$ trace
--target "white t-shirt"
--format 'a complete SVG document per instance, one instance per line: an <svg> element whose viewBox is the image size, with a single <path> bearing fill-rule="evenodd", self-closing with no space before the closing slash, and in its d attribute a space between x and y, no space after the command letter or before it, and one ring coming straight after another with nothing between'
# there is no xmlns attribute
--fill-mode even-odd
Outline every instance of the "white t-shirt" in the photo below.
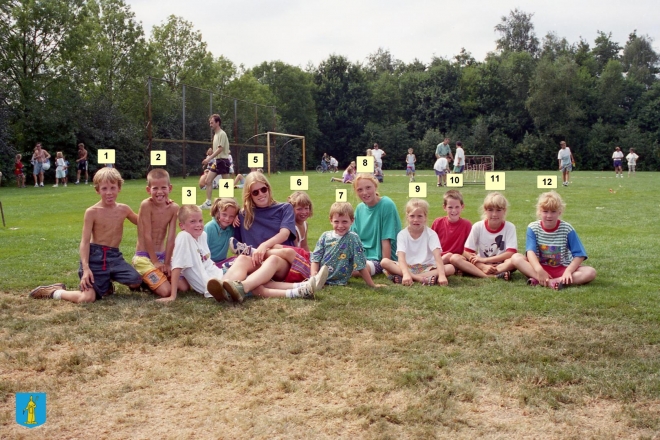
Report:
<svg viewBox="0 0 660 440"><path fill-rule="evenodd" d="M558 153L558 159L561 160L562 165L566 166L571 164L571 152L569 147L565 147L567 148L560 149Z"/></svg>
<svg viewBox="0 0 660 440"><path fill-rule="evenodd" d="M427 226L422 233L419 238L415 239L412 238L407 228L402 229L397 235L397 254L401 252L405 254L406 263L410 266L416 264L435 265L435 259L433 255L433 250L438 249L442 252L440 242L437 233Z"/></svg>
<svg viewBox="0 0 660 440"><path fill-rule="evenodd" d="M487 228L486 220L474 223L465 244L465 251L474 253L481 257L492 257L508 251L517 252L517 240L516 229L514 225L507 221L501 225L499 229L494 231Z"/></svg>
<svg viewBox="0 0 660 440"><path fill-rule="evenodd" d="M448 167L448 162L446 158L444 157L439 157L441 158L437 159L434 165L434 170L439 171L445 171Z"/></svg>
<svg viewBox="0 0 660 440"><path fill-rule="evenodd" d="M382 158L383 150L381 149L372 149L372 153L375 162L382 163Z"/></svg>
<svg viewBox="0 0 660 440"><path fill-rule="evenodd" d="M461 166L465 164L465 156L464 151L461 147L457 147L456 152L456 154L454 158L454 166Z"/></svg>
<svg viewBox="0 0 660 440"><path fill-rule="evenodd" d="M612 154L612 159L616 160L617 159L623 159L624 155L623 152L619 151L614 151L613 156Z"/></svg>
<svg viewBox="0 0 660 440"><path fill-rule="evenodd" d="M211 278L222 279L223 273L211 260L211 254L207 242L207 233L202 231L202 235L196 240L186 231L180 231L176 237L174 250L171 262L172 269L180 268L184 277L195 291L203 294L208 298L213 297L208 292L206 287L208 282Z"/></svg>
<svg viewBox="0 0 660 440"><path fill-rule="evenodd" d="M629 153L626 157L629 166L630 165L636 165L636 160L637 160L639 156L635 153Z"/></svg>

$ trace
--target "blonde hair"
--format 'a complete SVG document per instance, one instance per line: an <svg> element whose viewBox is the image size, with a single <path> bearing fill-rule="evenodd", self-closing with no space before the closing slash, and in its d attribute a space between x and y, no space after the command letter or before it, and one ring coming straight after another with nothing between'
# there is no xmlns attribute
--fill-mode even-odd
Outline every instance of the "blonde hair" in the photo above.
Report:
<svg viewBox="0 0 660 440"><path fill-rule="evenodd" d="M117 184L120 190L124 181L121 176L119 172L116 168L104 167L95 172L93 179L94 188L98 191L101 183L107 182L113 184Z"/></svg>
<svg viewBox="0 0 660 440"><path fill-rule="evenodd" d="M154 168L149 172L147 176L147 179L149 186L152 182L152 180L159 179L167 179L168 185L170 184L170 178L169 174L165 169L159 168Z"/></svg>
<svg viewBox="0 0 660 440"><path fill-rule="evenodd" d="M459 201L462 206L464 206L464 202L462 194L457 190L449 190L447 191L446 191L443 197L443 206L447 207L446 206L448 202L448 199L453 199Z"/></svg>
<svg viewBox="0 0 660 440"><path fill-rule="evenodd" d="M272 193L272 188L266 176L262 173L256 173L252 172L247 175L244 183L242 200L243 204L244 224L245 229L248 230L252 225L254 221L254 212L255 206L251 196L251 186L255 183L261 182L268 188L269 194L269 206L277 203L274 199Z"/></svg>
<svg viewBox="0 0 660 440"><path fill-rule="evenodd" d="M331 205L329 213L329 217L331 221L334 215L343 216L348 216L353 222L354 218L354 212L353 208L351 204L347 202L336 202Z"/></svg>
<svg viewBox="0 0 660 440"><path fill-rule="evenodd" d="M313 205L311 199L307 193L302 191L296 191L290 195L287 200L294 208L298 206L304 206L302 207L308 206L310 211L309 213L309 217L313 217Z"/></svg>
<svg viewBox="0 0 660 440"><path fill-rule="evenodd" d="M550 192L543 193L539 196L536 207L536 213L538 218L540 219L542 210L552 211L556 211L560 212L560 214L564 212L566 205L559 194L555 191L548 191Z"/></svg>
<svg viewBox="0 0 660 440"><path fill-rule="evenodd" d="M411 198L407 203L405 207L405 211L406 217L412 212L417 209L421 209L423 211L424 215L428 217L429 207L429 203L423 199Z"/></svg>
<svg viewBox="0 0 660 440"><path fill-rule="evenodd" d="M508 207L508 202L506 198L502 194L498 192L493 192L486 195L483 204L481 208L482 214L481 216L482 220L486 220L486 211L489 209L499 209L506 210Z"/></svg>
<svg viewBox="0 0 660 440"><path fill-rule="evenodd" d="M177 216L179 223L184 223L192 213L202 213L202 210L198 206L193 204L183 205L178 210Z"/></svg>
<svg viewBox="0 0 660 440"><path fill-rule="evenodd" d="M366 155L369 156L373 156L372 151L372 149L367 149L366 151Z"/></svg>
<svg viewBox="0 0 660 440"><path fill-rule="evenodd" d="M57 151L59 152L56 152L56 158L62 158L64 157L62 152L61 151Z"/></svg>
<svg viewBox="0 0 660 440"><path fill-rule="evenodd" d="M16 160L20 160L22 159L22 155L20 154L16 154L15 158Z"/></svg>
<svg viewBox="0 0 660 440"><path fill-rule="evenodd" d="M233 207L238 215L239 207L235 199L231 198L216 198L211 207L211 213L212 217L216 217L217 213L226 211L228 208Z"/></svg>
<svg viewBox="0 0 660 440"><path fill-rule="evenodd" d="M374 184L376 191L376 196L380 198L380 195L377 190L379 182L378 181L372 174L368 173L361 173L357 174L353 181L352 185L355 192L357 193L357 188L359 181L365 179L369 180Z"/></svg>

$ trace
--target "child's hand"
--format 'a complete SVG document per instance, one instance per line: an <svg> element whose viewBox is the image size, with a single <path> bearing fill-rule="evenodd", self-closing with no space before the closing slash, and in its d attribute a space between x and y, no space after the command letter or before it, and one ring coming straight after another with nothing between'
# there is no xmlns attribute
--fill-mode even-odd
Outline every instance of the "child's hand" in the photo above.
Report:
<svg viewBox="0 0 660 440"><path fill-rule="evenodd" d="M549 274L545 271L545 270L541 269L537 272L537 281L538 279L540 285L542 286L546 286L548 281L550 278Z"/></svg>
<svg viewBox="0 0 660 440"><path fill-rule="evenodd" d="M234 220L233 225L236 229L237 228L240 226L240 219L237 214Z"/></svg>
<svg viewBox="0 0 660 440"><path fill-rule="evenodd" d="M496 266L491 265L482 263L478 263L476 266L486 274L490 275L494 275L498 274Z"/></svg>
<svg viewBox="0 0 660 440"><path fill-rule="evenodd" d="M262 243L256 250L253 250L252 255L252 261L254 266L260 265L266 258L267 247Z"/></svg>
<svg viewBox="0 0 660 440"><path fill-rule="evenodd" d="M156 300L156 302L163 303L168 303L173 302L176 298L172 296L170 296L168 297L160 298Z"/></svg>
<svg viewBox="0 0 660 440"><path fill-rule="evenodd" d="M471 263L476 266L477 264L482 262L480 257L476 255L474 255L469 258L470 263Z"/></svg>
<svg viewBox="0 0 660 440"><path fill-rule="evenodd" d="M412 286L413 285L413 281L412 277L408 274L404 274L402 278L402 285L408 286Z"/></svg>
<svg viewBox="0 0 660 440"><path fill-rule="evenodd" d="M568 270L566 270L562 276L560 278L560 282L566 285L572 284L572 273L568 273Z"/></svg>
<svg viewBox="0 0 660 440"><path fill-rule="evenodd" d="M157 266L158 269L169 278L171 274L171 266L168 264L166 264L162 263L164 264L159 264L159 266Z"/></svg>
<svg viewBox="0 0 660 440"><path fill-rule="evenodd" d="M94 278L92 273L90 269L88 267L87 269L83 269L83 275L81 279L80 284L81 291L84 291L93 288Z"/></svg>
<svg viewBox="0 0 660 440"><path fill-rule="evenodd" d="M371 287L375 288L379 288L386 287L388 286L385 284L375 284Z"/></svg>
<svg viewBox="0 0 660 440"><path fill-rule="evenodd" d="M447 276L442 275L437 278L436 284L442 286L446 286L448 285L448 281L446 277Z"/></svg>

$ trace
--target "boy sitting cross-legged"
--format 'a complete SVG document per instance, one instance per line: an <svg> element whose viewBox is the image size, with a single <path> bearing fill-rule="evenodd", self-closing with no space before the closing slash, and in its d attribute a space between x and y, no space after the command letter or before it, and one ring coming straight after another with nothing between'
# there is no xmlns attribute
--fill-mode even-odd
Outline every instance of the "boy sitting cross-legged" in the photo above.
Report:
<svg viewBox="0 0 660 440"><path fill-rule="evenodd" d="M139 273L125 261L118 247L122 239L124 220L128 218L132 223L137 224L137 216L128 205L115 202L124 180L115 168L102 168L94 175L93 182L96 191L100 196L101 200L85 211L80 251L80 263L79 274L80 280L80 291L66 291L64 284L59 283L48 286L41 286L30 292L30 297L37 299L48 298L61 299L77 303L93 302L113 292L112 280L136 288L142 283Z"/></svg>
<svg viewBox="0 0 660 440"><path fill-rule="evenodd" d="M138 214L138 237L135 254L132 261L134 267L142 277L143 281L152 292L161 297L168 297L171 293L171 287L168 278L171 271L170 266L176 233L176 225L178 205L168 198L172 188L168 172L163 169L156 168L150 171L146 178L148 183L146 190L151 196L141 202Z"/></svg>

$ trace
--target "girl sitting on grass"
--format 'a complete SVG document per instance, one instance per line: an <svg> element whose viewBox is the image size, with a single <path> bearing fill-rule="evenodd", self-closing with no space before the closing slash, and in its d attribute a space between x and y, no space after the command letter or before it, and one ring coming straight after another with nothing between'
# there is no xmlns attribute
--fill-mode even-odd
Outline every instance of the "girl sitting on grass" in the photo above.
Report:
<svg viewBox="0 0 660 440"><path fill-rule="evenodd" d="M482 208L482 220L473 224L470 234L467 239L463 255L455 254L450 258L450 262L457 270L480 278L495 277L511 281L511 271L515 269L510 259L517 253L517 238L515 225L505 220L507 211L508 203L505 197L498 192L492 192L485 197Z"/></svg>
<svg viewBox="0 0 660 440"><path fill-rule="evenodd" d="M528 277L528 284L534 286L539 285L548 287L558 290L569 284L585 284L591 282L596 276L596 271L591 267L581 265L583 261L587 259L586 251L572 226L568 223L559 219L566 206L558 192L550 191L540 195L536 207L538 220L528 225L526 237L526 257L521 254L516 254L512 259L515 267Z"/></svg>
<svg viewBox="0 0 660 440"><path fill-rule="evenodd" d="M385 257L381 262L381 265L395 283L411 286L415 280L423 285L448 285L445 270L445 266L442 261L442 251L438 235L427 224L429 205L425 200L415 199L410 199L406 205L406 217L408 226L397 234L397 252L398 262ZM448 264L451 274L454 270L453 266Z"/></svg>

